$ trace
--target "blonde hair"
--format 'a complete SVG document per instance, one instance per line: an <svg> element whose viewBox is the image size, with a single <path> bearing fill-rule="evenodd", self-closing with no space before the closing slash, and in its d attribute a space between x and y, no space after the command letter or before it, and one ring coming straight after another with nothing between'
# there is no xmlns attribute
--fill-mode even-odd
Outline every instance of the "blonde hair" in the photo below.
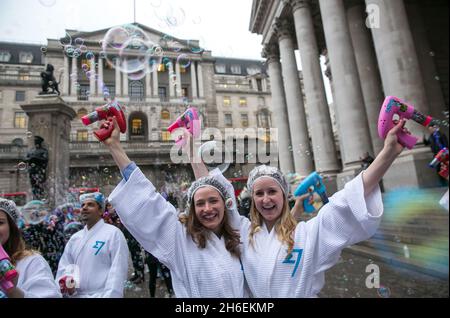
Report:
<svg viewBox="0 0 450 318"><path fill-rule="evenodd" d="M211 231L203 226L198 219L195 213L195 208L193 203L191 202L188 215L182 212L179 216L179 221L186 226L187 233L191 235L192 239L197 245L200 248L205 248L207 241L210 237ZM240 251L239 247L240 241L240 237L239 232L234 230L229 223L227 210L225 208L224 216L220 225L221 229L219 234L224 236L225 244L227 250L234 256L238 258L240 257Z"/></svg>
<svg viewBox="0 0 450 318"><path fill-rule="evenodd" d="M277 220L274 226L277 236L280 241L288 246L288 250L287 254L290 254L292 252L294 245L294 240L292 234L295 230L297 223L296 219L292 216L287 199L284 196L284 202L281 216ZM254 235L261 230L262 222L264 221L261 215L257 209L253 197L250 212L251 226L249 236L250 245L254 246Z"/></svg>
<svg viewBox="0 0 450 318"><path fill-rule="evenodd" d="M7 216L7 219L9 227L9 237L5 244L4 243L4 248L6 252L10 257L13 265L17 265L17 262L26 257L38 253L38 252L27 248L25 242L23 238L20 230L16 224L10 216L6 212Z"/></svg>

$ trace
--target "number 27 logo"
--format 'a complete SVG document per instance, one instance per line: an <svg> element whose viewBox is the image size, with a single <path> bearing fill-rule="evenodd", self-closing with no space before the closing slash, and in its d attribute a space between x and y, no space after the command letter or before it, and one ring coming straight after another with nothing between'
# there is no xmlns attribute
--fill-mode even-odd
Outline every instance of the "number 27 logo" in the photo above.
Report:
<svg viewBox="0 0 450 318"><path fill-rule="evenodd" d="M294 276L300 263L301 258L303 250L301 249L293 249L291 253L287 255L286 259L282 262L288 264L295 264L294 269L291 276L292 277ZM297 258L295 259L293 259L293 254L295 253L297 254Z"/></svg>
<svg viewBox="0 0 450 318"><path fill-rule="evenodd" d="M93 248L98 250L96 252L94 255L97 255L105 244L105 242L103 241L96 241L95 246L94 244Z"/></svg>

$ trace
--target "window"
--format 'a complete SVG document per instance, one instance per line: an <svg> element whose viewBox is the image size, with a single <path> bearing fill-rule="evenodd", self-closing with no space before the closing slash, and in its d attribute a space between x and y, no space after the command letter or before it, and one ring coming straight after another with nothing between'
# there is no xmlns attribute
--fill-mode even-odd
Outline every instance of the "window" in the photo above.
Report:
<svg viewBox="0 0 450 318"><path fill-rule="evenodd" d="M224 120L225 122L225 126L228 127L232 127L232 115L230 114L225 114Z"/></svg>
<svg viewBox="0 0 450 318"><path fill-rule="evenodd" d="M20 71L18 77L19 80L21 80L25 81L30 80L30 76L29 72L24 71Z"/></svg>
<svg viewBox="0 0 450 318"><path fill-rule="evenodd" d="M226 65L224 64L216 64L215 67L217 73L225 73L226 71Z"/></svg>
<svg viewBox="0 0 450 318"><path fill-rule="evenodd" d="M80 85L77 89L78 93L77 98L79 100L87 100L89 99L90 91L89 92L90 86L88 85Z"/></svg>
<svg viewBox="0 0 450 318"><path fill-rule="evenodd" d="M8 51L0 51L0 62L8 62L10 61L11 55Z"/></svg>
<svg viewBox="0 0 450 318"><path fill-rule="evenodd" d="M87 142L88 140L88 131L86 130L77 130L76 141L79 142Z"/></svg>
<svg viewBox="0 0 450 318"><path fill-rule="evenodd" d="M170 120L170 112L167 110L162 110L161 113L161 119L164 120Z"/></svg>
<svg viewBox="0 0 450 318"><path fill-rule="evenodd" d="M141 119L137 118L133 119L132 118L131 133L133 135L143 135L144 133L143 127L143 123Z"/></svg>
<svg viewBox="0 0 450 318"><path fill-rule="evenodd" d="M236 74L241 74L241 66L239 65L231 65L231 73Z"/></svg>
<svg viewBox="0 0 450 318"><path fill-rule="evenodd" d="M144 83L143 85L142 81L130 81L129 84L129 92L130 100L133 101L143 101L144 99Z"/></svg>
<svg viewBox="0 0 450 318"><path fill-rule="evenodd" d="M261 106L265 106L265 101L264 97L260 97L262 96L258 97L258 105Z"/></svg>
<svg viewBox="0 0 450 318"><path fill-rule="evenodd" d="M262 83L261 79L258 79L256 80L257 84L257 89L258 91L262 91Z"/></svg>
<svg viewBox="0 0 450 318"><path fill-rule="evenodd" d="M161 137L162 141L171 141L171 135L168 131L164 130L162 131L161 132Z"/></svg>
<svg viewBox="0 0 450 318"><path fill-rule="evenodd" d="M23 112L15 112L14 119L14 127L17 128L26 128L26 114Z"/></svg>
<svg viewBox="0 0 450 318"><path fill-rule="evenodd" d="M167 96L166 87L159 87L158 89L158 93L160 100L161 101L165 101L167 100Z"/></svg>
<svg viewBox="0 0 450 318"><path fill-rule="evenodd" d="M247 67L247 71L248 75L252 75L257 74L261 72L261 69L259 67L255 66L250 66L252 67Z"/></svg>
<svg viewBox="0 0 450 318"><path fill-rule="evenodd" d="M82 108L78 110L77 115L77 116L79 119L84 116L87 115L88 112L87 111L85 108Z"/></svg>
<svg viewBox="0 0 450 318"><path fill-rule="evenodd" d="M104 85L103 88L103 94L104 94L106 90L109 94L112 100L115 96L115 85Z"/></svg>
<svg viewBox="0 0 450 318"><path fill-rule="evenodd" d="M241 97L239 101L239 105L242 106L247 106L247 99L245 97Z"/></svg>
<svg viewBox="0 0 450 318"><path fill-rule="evenodd" d="M182 87L181 92L181 97L189 98L189 91L188 87Z"/></svg>
<svg viewBox="0 0 450 318"><path fill-rule="evenodd" d="M25 101L25 91L16 91L15 101L19 102L24 101Z"/></svg>
<svg viewBox="0 0 450 318"><path fill-rule="evenodd" d="M248 118L248 114L241 114L241 126L244 127L248 127L249 125Z"/></svg>
<svg viewBox="0 0 450 318"><path fill-rule="evenodd" d="M158 67L158 72L165 72L166 70L166 65L164 63L160 63Z"/></svg>
<svg viewBox="0 0 450 318"><path fill-rule="evenodd" d="M226 106L230 106L231 104L231 98L228 96L224 96L223 101L223 105Z"/></svg>
<svg viewBox="0 0 450 318"><path fill-rule="evenodd" d="M33 59L33 54L30 52L20 52L19 55L19 63L25 63L29 64L32 63Z"/></svg>
<svg viewBox="0 0 450 318"><path fill-rule="evenodd" d="M252 80L249 80L249 88L252 89L253 89L253 85Z"/></svg>

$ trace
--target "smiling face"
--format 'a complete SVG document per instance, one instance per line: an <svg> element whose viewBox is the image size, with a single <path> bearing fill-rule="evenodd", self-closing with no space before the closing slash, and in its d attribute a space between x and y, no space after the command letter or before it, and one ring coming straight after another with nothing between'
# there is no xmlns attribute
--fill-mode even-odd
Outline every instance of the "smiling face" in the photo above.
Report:
<svg viewBox="0 0 450 318"><path fill-rule="evenodd" d="M10 230L8 221L8 217L6 213L2 210L0 210L0 244L3 246L8 241L10 233Z"/></svg>
<svg viewBox="0 0 450 318"><path fill-rule="evenodd" d="M206 228L217 233L220 229L224 216L225 206L224 201L218 191L211 187L207 186L201 188L196 191L193 198L194 204L195 214L199 222Z"/></svg>
<svg viewBox="0 0 450 318"><path fill-rule="evenodd" d="M271 229L281 215L283 210L284 204L284 194L281 188L275 180L269 177L261 177L254 183L252 196L257 210L263 218L269 230Z"/></svg>

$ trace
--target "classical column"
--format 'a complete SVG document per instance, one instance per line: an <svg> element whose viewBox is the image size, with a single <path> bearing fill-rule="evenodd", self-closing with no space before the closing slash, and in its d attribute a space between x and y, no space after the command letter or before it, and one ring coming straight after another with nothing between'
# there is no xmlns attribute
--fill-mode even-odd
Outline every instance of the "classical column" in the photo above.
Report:
<svg viewBox="0 0 450 318"><path fill-rule="evenodd" d="M118 57L115 62L116 66L115 71L115 96L122 96L121 87L121 72L119 68L120 61L119 61Z"/></svg>
<svg viewBox="0 0 450 318"><path fill-rule="evenodd" d="M336 110L339 115L337 119L339 120L339 137L345 146L341 151L342 162L344 166L344 170L355 171L360 168L360 157L366 152L373 153L364 102L354 53L349 32L344 5L342 0L319 0L320 8L326 41L333 79L335 96Z"/></svg>
<svg viewBox="0 0 450 318"><path fill-rule="evenodd" d="M173 99L175 96L175 89L174 84L175 84L171 78L173 76L174 72L173 63L172 58L168 64L169 66L169 93L170 99Z"/></svg>
<svg viewBox="0 0 450 318"><path fill-rule="evenodd" d="M203 78L203 75L201 61L199 61L197 65L198 65L197 71L198 85L199 94L199 98L203 98L204 96Z"/></svg>
<svg viewBox="0 0 450 318"><path fill-rule="evenodd" d="M290 0L293 13L298 46L302 64L303 79L309 119L315 165L318 172L337 172L340 168L338 163L327 99L321 71L319 52L315 35L313 22L309 5L310 0Z"/></svg>
<svg viewBox="0 0 450 318"><path fill-rule="evenodd" d="M290 129L293 155L295 167L295 172L305 175L310 174L314 169L311 150L310 148L305 110L301 89L297 65L294 53L294 46L292 38L291 27L286 21L278 20L274 26L278 37L283 79L286 96L287 109Z"/></svg>
<svg viewBox="0 0 450 318"><path fill-rule="evenodd" d="M103 78L103 65L104 61L99 54L98 61L98 70L97 89L97 94L98 96L102 96L103 94L103 85L104 87Z"/></svg>
<svg viewBox="0 0 450 318"><path fill-rule="evenodd" d="M194 61L193 60L190 66L191 81L192 99L194 99L198 98L197 88L197 84L196 67L196 62Z"/></svg>
<svg viewBox="0 0 450 318"><path fill-rule="evenodd" d="M145 78L145 94L146 98L150 98L152 96L151 83L151 77L150 72L151 70L149 65L147 65L147 68Z"/></svg>
<svg viewBox="0 0 450 318"><path fill-rule="evenodd" d="M90 70L89 85L90 83L89 89L90 93L89 94L89 98L95 96L95 77L96 79L95 73L96 75L95 66L95 57L90 60L89 61Z"/></svg>
<svg viewBox="0 0 450 318"><path fill-rule="evenodd" d="M411 29L413 40L414 41L417 55L419 61L420 69L428 102L431 116L442 119L444 117L442 112L446 110L442 88L440 84L440 79L437 72L435 61L435 53L431 50L428 38L426 26L425 27L421 11L420 4L415 2L410 2L406 7L409 19L409 21L414 21L411 25Z"/></svg>
<svg viewBox="0 0 450 318"><path fill-rule="evenodd" d="M128 97L128 85L128 74L124 72L122 72L123 90L123 95L126 97ZM127 69L127 62L125 59L123 62L124 66L124 69Z"/></svg>
<svg viewBox="0 0 450 318"><path fill-rule="evenodd" d="M69 95L69 59L67 55L65 53L64 55L64 63L63 80L62 94L66 96Z"/></svg>
<svg viewBox="0 0 450 318"><path fill-rule="evenodd" d="M179 61L176 61L175 67L176 77L176 95L179 99L180 98L182 97L182 93L181 78L180 65Z"/></svg>
<svg viewBox="0 0 450 318"><path fill-rule="evenodd" d="M71 87L70 96L77 96L77 87L78 77L77 62L77 58L73 57L72 58L72 65L71 74L77 74L75 75L77 76L73 75L70 77L71 81Z"/></svg>
<svg viewBox="0 0 450 318"><path fill-rule="evenodd" d="M152 75L153 91L153 95L154 97L158 97L159 91L158 92L158 87L159 83L158 82L158 67L157 67L153 70Z"/></svg>
<svg viewBox="0 0 450 318"><path fill-rule="evenodd" d="M385 95L394 95L412 104L419 111L427 115L430 113L424 85L417 56L408 21L403 0L392 0L388 1L380 0L366 0L367 6L377 6L379 9L379 28L373 28L371 29L384 90ZM415 123L410 124L406 125L413 135L423 136L423 128L419 125Z"/></svg>
<svg viewBox="0 0 450 318"><path fill-rule="evenodd" d="M356 5L350 6L347 10L347 16L351 39L354 50L364 101L368 122L372 144L375 154L378 154L383 147L384 141L378 135L377 125L380 108L384 100L383 90L381 84L381 80L378 69L375 53L372 42L370 31L366 26L365 21L365 5L358 2Z"/></svg>
<svg viewBox="0 0 450 318"><path fill-rule="evenodd" d="M288 114L281 70L281 65L279 59L279 48L275 45L265 45L262 56L267 58L268 73L271 80L271 86L272 104L271 108L274 116L275 126L278 131L278 155L280 168L283 173L295 172L292 150L292 148L288 148L292 145L291 140Z"/></svg>

